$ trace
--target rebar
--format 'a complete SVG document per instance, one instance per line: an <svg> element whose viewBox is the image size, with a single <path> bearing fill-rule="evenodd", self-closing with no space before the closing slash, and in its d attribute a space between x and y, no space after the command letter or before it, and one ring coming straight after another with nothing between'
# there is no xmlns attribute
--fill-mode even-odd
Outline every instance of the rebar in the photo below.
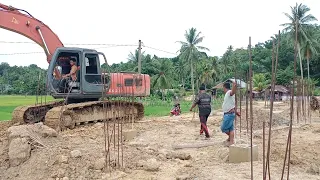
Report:
<svg viewBox="0 0 320 180"><path fill-rule="evenodd" d="M253 148L253 141L252 143L253 137L253 133L252 135L253 127L253 116L252 95L252 59L251 42L251 37L249 37L249 57L250 65L249 69L250 79L250 152L251 150L250 154L251 168L251 180L253 180L253 151L252 146Z"/></svg>
<svg viewBox="0 0 320 180"><path fill-rule="evenodd" d="M237 114L235 117L235 126L234 137L236 140L237 134ZM235 112L237 112L238 101L237 100L237 91L235 94ZM234 74L235 82L237 85L237 74L236 71L237 73L236 68L236 64L238 63L235 63Z"/></svg>
<svg viewBox="0 0 320 180"><path fill-rule="evenodd" d="M248 137L249 131L249 124L248 117L249 115L248 108L249 110L248 105L248 100L249 98L248 96L249 92L248 94L249 87L248 89L249 75L249 71L247 71L246 76L246 83L247 81L246 86L246 127L247 125L246 129L246 133Z"/></svg>
<svg viewBox="0 0 320 180"><path fill-rule="evenodd" d="M239 106L240 110L239 125L240 138L241 140L241 135L242 131L241 133L242 127L241 128L242 125L241 121L242 111L242 104L241 106L242 102L242 94L241 92L242 88L241 90L242 86L242 82L241 84L242 80L240 78L240 90L239 95L240 93L239 97L240 95L239 99L240 103L240 108Z"/></svg>
<svg viewBox="0 0 320 180"><path fill-rule="evenodd" d="M265 121L263 121L263 180L266 180L266 175L265 174L266 170L265 161Z"/></svg>
<svg viewBox="0 0 320 180"><path fill-rule="evenodd" d="M278 59L278 55L280 43L280 30L278 33L278 39L276 51L276 55L274 51L275 47L275 42L273 39L272 56L272 79L271 84L270 107L269 124L268 143L267 156L266 165L266 171L265 171L264 172L264 178L266 178L266 173L267 170L268 171L269 179L271 178L270 169L270 152L271 142L271 138L272 130L271 132L272 127L273 113L273 108L275 93L276 75L277 71ZM274 61L275 59L275 63Z"/></svg>
<svg viewBox="0 0 320 180"><path fill-rule="evenodd" d="M296 75L297 57L297 43L298 39L297 26L295 28L295 41L294 52L295 50L294 59L294 72L293 81L291 89L291 99L292 99L290 103L290 120L289 131L287 140L287 144L286 148L285 155L282 172L281 179L282 180L284 180L283 179L285 168L287 157L288 154L288 165L287 176L287 180L289 180L290 165L291 149L291 143L292 131L293 117L293 113L294 91L294 87L296 79Z"/></svg>
<svg viewBox="0 0 320 180"><path fill-rule="evenodd" d="M38 122L39 121L40 113L40 108L36 106L39 105L39 97L41 90L40 92L41 85L40 87L41 77L41 73L39 70L38 81L36 93L36 98L35 103L36 109L37 110L33 111L33 115L35 122Z"/></svg>
<svg viewBox="0 0 320 180"><path fill-rule="evenodd" d="M106 91L105 82L105 74L103 73L101 77L101 81L103 84L102 98L101 98L103 102L103 110L105 113L103 113L104 117L104 120L108 119L107 118L108 116L106 115L107 111L104 110L106 110L105 95ZM104 127L103 131L104 133L104 146L105 156L105 160L106 168L109 169L108 162L108 156L107 145L109 141L107 141L107 135L108 133L106 131L106 121L103 122L105 123L103 123Z"/></svg>

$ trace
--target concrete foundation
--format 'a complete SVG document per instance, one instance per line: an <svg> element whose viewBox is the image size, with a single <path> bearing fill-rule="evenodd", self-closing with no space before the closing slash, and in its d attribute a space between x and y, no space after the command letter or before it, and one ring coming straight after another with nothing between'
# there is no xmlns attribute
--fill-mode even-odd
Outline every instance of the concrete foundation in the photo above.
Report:
<svg viewBox="0 0 320 180"><path fill-rule="evenodd" d="M133 139L137 136L137 130L131 129L133 130L129 130L123 131L123 141L129 141Z"/></svg>
<svg viewBox="0 0 320 180"><path fill-rule="evenodd" d="M251 161L251 149L250 145L246 144L234 144L229 147L229 162L234 163L238 163ZM258 149L257 145L253 145L252 150L253 148L253 161L257 161L258 159Z"/></svg>

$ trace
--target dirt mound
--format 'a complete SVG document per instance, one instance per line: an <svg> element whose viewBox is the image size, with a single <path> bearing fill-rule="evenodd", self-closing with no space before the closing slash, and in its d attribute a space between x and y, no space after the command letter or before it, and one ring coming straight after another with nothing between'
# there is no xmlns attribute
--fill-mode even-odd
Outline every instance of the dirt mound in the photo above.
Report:
<svg viewBox="0 0 320 180"><path fill-rule="evenodd" d="M263 108L254 108L253 111L253 130L262 129L263 127L263 123L265 120L266 124L266 127L269 127L270 111L269 109ZM288 126L290 121L288 117L287 111L283 110L274 110L272 117L272 127L275 127L284 125ZM245 109L242 109L241 116L241 127L245 129L247 128L246 115ZM249 130L250 128L250 112L248 112L249 116L248 120L249 122ZM239 124L240 118L238 117L237 116L238 126Z"/></svg>
<svg viewBox="0 0 320 180"><path fill-rule="evenodd" d="M229 164L227 160L229 150L222 144L228 137L220 131L221 115L210 116L208 123L212 138L205 141L203 136L199 136L200 125L198 115L193 120L193 112L176 117L167 117L149 118L134 124L134 129L138 132L134 139L125 142L123 146L124 162L124 169L114 171L110 174L105 163L105 150L104 132L102 123L77 127L72 130L67 130L60 133L55 138L47 135L51 133L36 133L40 143L30 142L38 146L31 146L31 154L29 159L17 166L9 166L8 145L7 129L0 131L4 135L0 150L0 172L0 179L13 179L17 180L34 179L61 179L78 179L159 179L250 179L250 161L238 164ZM289 178L295 180L306 179L318 179L316 162L320 161L320 153L316 146L320 143L320 125L313 124L312 126L304 126L293 131L292 148L292 174ZM274 178L280 177L285 148L288 129L273 131L271 151L271 171ZM262 139L254 137L254 141L259 147L259 161L254 161L254 179L261 179L262 169ZM199 144L202 143L209 143L214 145L200 148L185 148L176 150L172 147L183 144ZM110 166L115 168L117 157L117 147L111 146L110 150L111 156ZM268 116L268 111L265 113L254 111L256 119L260 121L261 116ZM123 124L123 130L131 130L131 124ZM18 138L27 137L19 135ZM276 113L275 117L282 113Z"/></svg>
<svg viewBox="0 0 320 180"><path fill-rule="evenodd" d="M31 154L31 149L34 149L40 147L42 148L46 146L41 142L42 137L43 138L50 137L55 137L57 136L57 132L47 126L43 125L43 123L38 123L31 125L26 125L12 126L6 131L8 132L9 148L8 152L9 158L10 166L17 166L29 159Z"/></svg>
<svg viewBox="0 0 320 180"><path fill-rule="evenodd" d="M294 128L293 131L290 164L295 165L307 170L316 167L320 167L320 151L319 147L320 141L320 124L314 124L310 125L305 125L299 128ZM271 153L271 157L272 161L283 161L285 156L286 145L287 143L288 129L280 131L273 133L272 140Z"/></svg>

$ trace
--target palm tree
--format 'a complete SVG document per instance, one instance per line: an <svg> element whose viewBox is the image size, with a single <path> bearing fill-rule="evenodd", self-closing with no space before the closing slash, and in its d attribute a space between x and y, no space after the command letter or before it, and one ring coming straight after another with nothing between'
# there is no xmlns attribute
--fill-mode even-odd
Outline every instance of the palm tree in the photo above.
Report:
<svg viewBox="0 0 320 180"><path fill-rule="evenodd" d="M267 85L271 82L268 80L266 80L265 75L261 73L257 73L259 74L254 74L253 78L254 90L260 92L267 87Z"/></svg>
<svg viewBox="0 0 320 180"><path fill-rule="evenodd" d="M310 72L309 61L312 55L314 54L318 54L319 43L318 38L319 38L319 34L314 33L317 31L311 26L306 29L306 34L308 38L303 41L301 49L303 54L307 61L308 80L309 82L310 76Z"/></svg>
<svg viewBox="0 0 320 180"><path fill-rule="evenodd" d="M229 65L233 63L232 60L233 50L233 46L231 45L227 47L227 51L225 52L220 60L220 63L222 67L222 71L225 75L229 73L232 69L233 68Z"/></svg>
<svg viewBox="0 0 320 180"><path fill-rule="evenodd" d="M184 62L183 62L181 58L180 57L175 67L173 68L175 68L175 72L176 72L178 76L180 81L181 81L181 85L184 90L185 86L185 78L187 73L186 72L186 66Z"/></svg>
<svg viewBox="0 0 320 180"><path fill-rule="evenodd" d="M205 50L209 51L209 49L205 47L197 45L199 44L203 41L204 37L205 36L200 36L201 34L201 32L197 32L196 28L192 28L187 31L188 30L186 30L184 35L186 40L185 42L183 41L178 41L181 45L180 51L181 55L181 58L185 60L190 64L191 70L191 82L193 93L193 98L195 94L194 79L194 60L195 60L199 57L200 51L198 50Z"/></svg>
<svg viewBox="0 0 320 180"><path fill-rule="evenodd" d="M284 32L291 32L291 36L293 41L295 39L296 29L297 27L298 40L297 44L298 48L298 56L299 54L301 76L302 82L303 80L303 69L302 65L301 48L302 43L310 41L307 30L310 25L310 22L314 21L318 21L317 20L312 14L307 14L310 10L310 8L305 5L296 3L297 4L293 7L289 6L291 7L291 15L287 13L284 13L288 18L291 22L282 24L280 25L285 26ZM304 92L304 87L303 89L303 94Z"/></svg>
<svg viewBox="0 0 320 180"><path fill-rule="evenodd" d="M210 66L209 64L205 64L203 70L202 68L202 73L200 75L199 80L200 78L200 83L205 85L206 86L208 85L210 80L214 79L216 75L216 73L215 69Z"/></svg>
<svg viewBox="0 0 320 180"><path fill-rule="evenodd" d="M167 77L166 75L170 74L172 69L172 63L170 60L166 59L157 59L157 62L154 63L157 64L158 68L158 72L156 76L155 74L155 78L153 83L152 86L154 88L156 87L161 90L162 96L162 100L164 100L164 90L171 87L170 81Z"/></svg>
<svg viewBox="0 0 320 180"><path fill-rule="evenodd" d="M138 64L139 52L137 48L134 53L134 55L131 51L130 54L128 56L128 61L132 63L137 64L138 67ZM144 51L142 52L141 53L141 60L142 62L145 57L145 51Z"/></svg>

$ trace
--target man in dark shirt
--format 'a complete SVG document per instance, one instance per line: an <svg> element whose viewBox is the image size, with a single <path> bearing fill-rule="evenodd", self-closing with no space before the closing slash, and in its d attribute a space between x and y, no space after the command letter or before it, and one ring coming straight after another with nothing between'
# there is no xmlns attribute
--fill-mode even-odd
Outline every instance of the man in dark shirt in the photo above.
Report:
<svg viewBox="0 0 320 180"><path fill-rule="evenodd" d="M199 111L199 116L201 125L200 134L201 135L204 131L205 133L206 138L210 138L210 137L207 126L207 120L211 112L211 95L207 94L205 91L205 86L203 85L201 85L199 94L198 95L195 99L193 104L191 108L190 107L190 111L197 105L198 105Z"/></svg>

